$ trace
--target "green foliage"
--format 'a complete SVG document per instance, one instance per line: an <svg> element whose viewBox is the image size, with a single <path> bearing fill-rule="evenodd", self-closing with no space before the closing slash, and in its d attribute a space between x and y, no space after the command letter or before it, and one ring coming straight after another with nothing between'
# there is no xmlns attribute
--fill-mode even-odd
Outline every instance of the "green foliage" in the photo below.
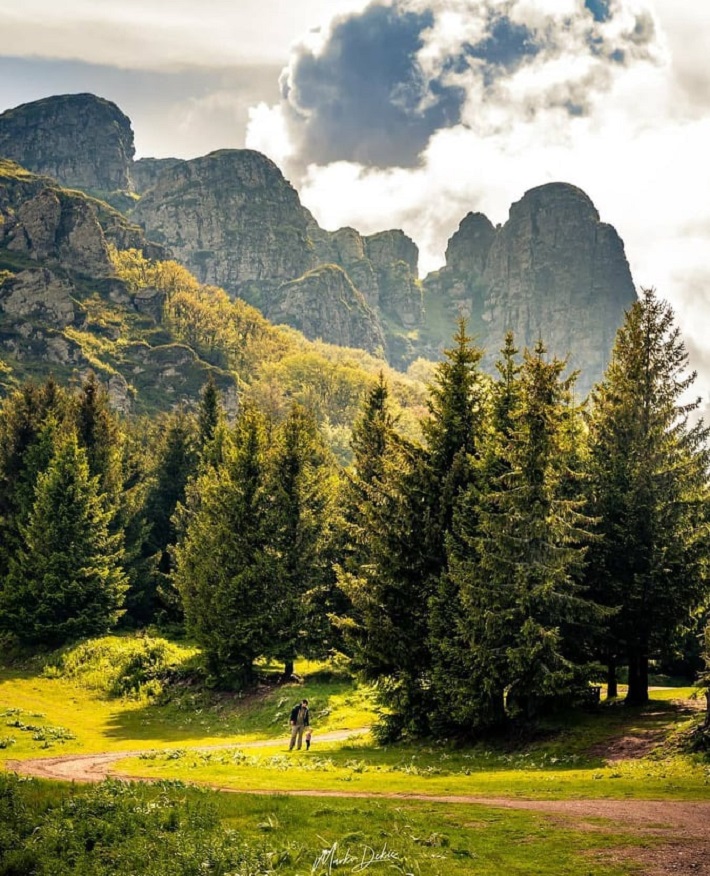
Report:
<svg viewBox="0 0 710 876"><path fill-rule="evenodd" d="M175 549L174 582L182 597L187 624L203 648L210 669L224 682L245 686L253 681L253 661L266 650L271 632L270 617L278 591L272 591L273 582L278 580L276 554L263 539L264 503L265 427L263 419L254 409L244 408L226 444L223 459L217 466L208 466L188 489L185 508L181 513L181 536Z"/></svg>
<svg viewBox="0 0 710 876"><path fill-rule="evenodd" d="M80 644L67 647L57 652L45 663L44 672L45 677L71 679L83 687L114 697L128 696L136 698L155 697L163 693L164 683L196 657L197 649L175 644L164 639L141 635L129 637L108 636L89 640Z"/></svg>
<svg viewBox="0 0 710 876"><path fill-rule="evenodd" d="M313 414L295 404L285 421L274 433L266 482L266 500L263 537L273 556L271 587L273 596L271 641L265 653L282 659L285 664L285 677L292 675L293 662L298 654L323 654L328 647L329 631L325 616L335 581L330 546L331 535L328 524L333 508L335 468L319 434Z"/></svg>
<svg viewBox="0 0 710 876"><path fill-rule="evenodd" d="M628 701L639 705L648 699L648 659L666 645L678 627L686 626L707 592L708 535L708 428L700 421L689 421L700 402L684 402L696 375L687 371L688 357L670 307L648 289L628 313L620 332L604 380L593 393L593 408L589 421L590 443L590 512L599 519L600 546L592 551L588 575L596 600L616 610L609 624L604 649L608 657L624 657L629 665Z"/></svg>
<svg viewBox="0 0 710 876"><path fill-rule="evenodd" d="M90 477L86 452L78 446L75 434L70 432L56 447L48 468L37 479L35 500L26 522L20 529L22 544L10 561L9 570L0 590L0 623L4 631L14 634L20 641L34 644L61 643L105 631L118 619L127 583L122 567L122 534L110 535L109 524L112 516L98 487L98 477Z"/></svg>
<svg viewBox="0 0 710 876"><path fill-rule="evenodd" d="M93 874L133 874L146 871L147 862L153 875L238 872L247 876L256 876L270 867L267 855L245 846L237 833L222 829L217 809L204 796L194 792L187 798L165 785L157 790L115 782L106 782L94 788L40 795L38 786L9 775L0 775L0 873L6 874Z"/></svg>

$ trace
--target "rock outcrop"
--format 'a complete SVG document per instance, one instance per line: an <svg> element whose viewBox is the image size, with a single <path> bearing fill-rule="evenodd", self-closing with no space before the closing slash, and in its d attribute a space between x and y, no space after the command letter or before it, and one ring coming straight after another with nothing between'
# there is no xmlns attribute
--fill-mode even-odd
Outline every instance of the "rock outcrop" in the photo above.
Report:
<svg viewBox="0 0 710 876"><path fill-rule="evenodd" d="M141 194L145 192L156 184L160 175L164 170L172 168L181 163L181 159L171 158L158 159L149 157L139 159L133 163L131 170L131 175L134 191Z"/></svg>
<svg viewBox="0 0 710 876"><path fill-rule="evenodd" d="M508 222L496 231L485 215L469 214L449 242L446 267L425 279L425 306L437 319L430 322L427 338L430 345L448 342L441 334L442 325L449 332L458 313L470 317L470 329L486 352L484 365L492 368L506 331L513 330L518 347L532 347L541 337L552 355L569 356L570 367L582 370L576 389L582 397L603 374L616 332L636 295L622 241L612 226L602 223L595 207L584 191L565 183L551 183L530 190L511 207Z"/></svg>
<svg viewBox="0 0 710 876"><path fill-rule="evenodd" d="M202 282L222 287L231 294L241 296L247 284L255 282L294 279L316 265L308 232L309 216L300 203L297 193L285 179L276 165L260 153L249 150L221 150L197 159L179 162L161 171L154 186L139 201L133 216L145 229L148 237L166 245L175 257Z"/></svg>
<svg viewBox="0 0 710 876"><path fill-rule="evenodd" d="M385 339L376 316L361 293L353 284L344 270L336 265L322 265L308 272L296 280L280 285L262 307L266 316L274 323L285 323L299 329L307 338L328 340L323 327L328 329L327 335L338 337L340 345L364 349L372 353L384 355Z"/></svg>
<svg viewBox="0 0 710 876"><path fill-rule="evenodd" d="M108 252L107 241L92 202L81 195L63 190L53 180L29 174L16 164L0 160L0 247L34 262L45 262L77 272L95 276L108 276L113 273Z"/></svg>
<svg viewBox="0 0 710 876"><path fill-rule="evenodd" d="M0 157L10 158L30 170L54 178L64 186L90 192L130 191L132 187L130 172L134 154L134 140L130 120L114 103L90 94L72 94L51 97L16 107L0 115Z"/></svg>
<svg viewBox="0 0 710 876"><path fill-rule="evenodd" d="M138 229L105 204L76 192L63 189L53 180L29 172L10 161L0 159L0 363L0 394L11 370L14 379L51 372L59 378L80 379L93 368L107 386L112 403L120 411L164 409L185 399L196 399L210 373L229 398L234 398L234 376L202 360L197 352L172 336L162 325L163 298L157 289L145 289L133 295L115 273L109 253L108 241L137 247L149 256L162 254L160 248L147 243Z"/></svg>
<svg viewBox="0 0 710 876"><path fill-rule="evenodd" d="M249 150L223 150L190 161L166 160L144 165L140 183L150 186L131 214L151 238L159 241L202 282L218 286L260 308L268 318L289 323L311 337L346 346L358 345L372 351L388 348L381 318L387 320L390 334L416 327L422 317L422 294L417 275L418 252L415 244L400 231L389 231L367 237L348 227L331 233L320 228L275 164L259 153ZM338 317L331 302L341 300L348 313ZM335 265L341 267L346 275L329 270L313 273L314 268Z"/></svg>

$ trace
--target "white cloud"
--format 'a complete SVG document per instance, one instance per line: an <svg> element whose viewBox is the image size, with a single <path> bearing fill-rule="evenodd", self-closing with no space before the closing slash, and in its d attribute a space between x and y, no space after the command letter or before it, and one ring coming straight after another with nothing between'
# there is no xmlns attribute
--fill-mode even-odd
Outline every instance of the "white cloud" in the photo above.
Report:
<svg viewBox="0 0 710 876"><path fill-rule="evenodd" d="M148 70L219 65L283 63L291 43L307 29L338 14L363 7L363 0L300 0L286 3L281 0L203 0L198 4L190 0L126 0L111 4L105 0L24 0L20 3L4 3L0 9L0 55L75 60L124 68Z"/></svg>
<svg viewBox="0 0 710 876"><path fill-rule="evenodd" d="M433 133L417 168L375 168L341 160L322 166L311 163L296 184L306 205L328 229L350 224L368 233L387 227L402 227L420 245L423 272L440 266L447 241L466 212L481 210L494 222L505 222L510 204L536 185L555 180L569 181L587 191L601 214L622 235L637 286L653 286L673 305L701 376L699 387L706 398L710 393L710 348L705 327L710 323L710 269L706 263L710 244L710 74L705 60L710 29L701 5L692 0L656 0L655 4L614 0L615 19L594 24L612 48L617 41L625 43L623 63L608 60L608 55L583 53L584 28L557 29L555 43L491 87L483 87L474 64L450 74L467 87L460 123ZM433 76L445 56L476 32L476 23L464 26L461 11L480 0L445 3L447 12L430 28L421 56L421 67ZM280 159L288 164L288 150L296 147L286 124L276 125L283 108L260 109L247 138L256 138L260 124L275 129ZM519 21L530 27L543 27L543 12L559 13L562 3L522 0L514 7ZM564 109L566 101L584 102L583 112L575 116ZM269 136L263 137L259 146L269 153ZM421 0L420 7L443 6Z"/></svg>

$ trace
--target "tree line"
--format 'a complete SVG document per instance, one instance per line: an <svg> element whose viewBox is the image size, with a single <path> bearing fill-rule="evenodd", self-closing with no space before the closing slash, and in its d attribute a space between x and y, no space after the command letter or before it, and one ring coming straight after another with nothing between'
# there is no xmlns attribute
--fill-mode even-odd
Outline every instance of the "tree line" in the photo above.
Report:
<svg viewBox="0 0 710 876"><path fill-rule="evenodd" d="M309 408L295 404L278 418L244 402L234 422L227 422L214 383L206 385L197 411L178 410L155 421L119 421L93 374L73 394L52 382L24 385L5 399L0 410L0 630L28 645L56 645L122 624L183 623L201 645L209 672L221 684L242 688L253 684L257 657L278 658L289 678L297 655L345 651L359 671L377 684L383 735L476 734L534 718L562 704L586 701L591 685L605 678L614 696L619 668L628 671L627 703L642 704L648 700L649 663L676 650L694 651L708 599L708 429L696 415L699 400L687 400L694 378L671 308L647 290L626 314L604 378L585 405L578 404L565 362L547 354L542 342L521 353L508 335L493 378L480 369L482 352L467 335L464 321L434 374L420 443L400 433L383 377L368 390L352 432L352 466L336 463Z"/></svg>

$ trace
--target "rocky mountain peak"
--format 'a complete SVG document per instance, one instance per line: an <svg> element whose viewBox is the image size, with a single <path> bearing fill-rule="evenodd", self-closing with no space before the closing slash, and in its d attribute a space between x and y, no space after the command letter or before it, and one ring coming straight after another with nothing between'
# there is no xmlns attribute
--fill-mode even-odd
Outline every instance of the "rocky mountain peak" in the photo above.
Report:
<svg viewBox="0 0 710 876"><path fill-rule="evenodd" d="M449 240L445 255L447 267L456 272L464 271L474 273L482 274L484 269L489 250L495 236L495 228L488 218L480 212L469 212L461 222L458 229Z"/></svg>
<svg viewBox="0 0 710 876"><path fill-rule="evenodd" d="M234 295L241 295L244 285L254 281L294 279L315 265L308 239L309 215L302 207L297 193L272 161L260 153L250 150L219 150L202 157L163 166L153 185L139 201L133 216L146 230L149 237L168 246L176 258L188 267L200 281L220 286Z"/></svg>
<svg viewBox="0 0 710 876"><path fill-rule="evenodd" d="M0 156L13 159L29 170L52 177L66 187L92 192L130 191L132 187L130 170L135 150L130 119L113 103L90 93L54 96L18 106L0 115Z"/></svg>

